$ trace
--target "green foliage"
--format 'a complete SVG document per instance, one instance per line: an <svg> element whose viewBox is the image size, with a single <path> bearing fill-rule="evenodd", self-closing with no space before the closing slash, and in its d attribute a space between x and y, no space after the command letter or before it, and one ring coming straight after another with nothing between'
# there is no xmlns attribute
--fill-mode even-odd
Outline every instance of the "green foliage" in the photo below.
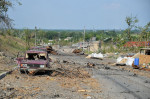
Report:
<svg viewBox="0 0 150 99"><path fill-rule="evenodd" d="M11 21L12 21L8 16L7 12L8 12L9 7L12 7L12 2L9 0L0 0L0 25L1 27L0 28L11 28Z"/></svg>
<svg viewBox="0 0 150 99"><path fill-rule="evenodd" d="M127 30L126 28L128 39L130 42L131 40L131 30L134 26L135 27L137 26L134 24L138 23L138 19L135 17L130 16L126 17L126 20L125 20L128 26Z"/></svg>
<svg viewBox="0 0 150 99"><path fill-rule="evenodd" d="M140 38L139 38L141 42L143 40L148 41L150 39L149 35L150 37L150 22L149 22L143 27L139 27L140 31L141 30Z"/></svg>
<svg viewBox="0 0 150 99"><path fill-rule="evenodd" d="M3 29L10 28L8 29L12 28L12 22L13 20L9 18L8 13L7 15L8 9L13 7L13 4L14 2L11 0L0 0L0 29L5 28ZM21 4L22 3L18 2L18 0L13 0L16 1L20 6ZM12 3L12 2L13 2L13 3Z"/></svg>
<svg viewBox="0 0 150 99"><path fill-rule="evenodd" d="M25 35L26 47L27 51L30 47L31 37L31 34L28 29L25 29L24 31Z"/></svg>

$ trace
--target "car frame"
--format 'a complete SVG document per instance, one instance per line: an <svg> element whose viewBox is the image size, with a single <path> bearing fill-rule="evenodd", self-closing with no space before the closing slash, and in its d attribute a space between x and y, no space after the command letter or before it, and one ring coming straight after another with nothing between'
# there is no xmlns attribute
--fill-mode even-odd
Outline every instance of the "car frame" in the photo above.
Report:
<svg viewBox="0 0 150 99"><path fill-rule="evenodd" d="M49 57L47 52L45 51L33 50L29 50L27 51L26 52L24 58L18 58L19 68L20 66L20 71L21 73L25 72L29 73L30 72L38 72L38 71L42 72L50 69L50 61L51 61ZM34 58L35 57L37 58Z"/></svg>

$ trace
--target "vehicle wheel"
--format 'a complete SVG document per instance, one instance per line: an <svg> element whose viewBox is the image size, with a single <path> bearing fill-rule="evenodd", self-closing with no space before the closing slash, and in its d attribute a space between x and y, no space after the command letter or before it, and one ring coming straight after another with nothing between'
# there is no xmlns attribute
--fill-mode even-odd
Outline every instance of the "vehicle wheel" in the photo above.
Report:
<svg viewBox="0 0 150 99"><path fill-rule="evenodd" d="M20 70L20 73L23 74L28 73L26 74L30 73L26 70Z"/></svg>
<svg viewBox="0 0 150 99"><path fill-rule="evenodd" d="M50 76L52 73L53 72L49 70L48 69L45 73Z"/></svg>
<svg viewBox="0 0 150 99"><path fill-rule="evenodd" d="M26 72L22 70L21 71L20 69L20 73L23 74Z"/></svg>

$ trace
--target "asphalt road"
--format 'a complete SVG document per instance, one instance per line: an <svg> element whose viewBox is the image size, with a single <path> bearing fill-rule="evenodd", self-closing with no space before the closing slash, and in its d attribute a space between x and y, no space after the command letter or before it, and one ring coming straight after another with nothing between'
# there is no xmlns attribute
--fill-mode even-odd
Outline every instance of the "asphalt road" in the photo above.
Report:
<svg viewBox="0 0 150 99"><path fill-rule="evenodd" d="M76 63L81 64L86 66L87 61L88 62L96 64L97 69L92 69L93 71L93 77L97 79L99 79L98 80L100 84L102 89L102 93L98 93L100 94L97 96L96 96L97 94L95 94L95 98L96 97L103 97L103 99L150 99L150 78L143 76L141 76L132 72L126 70L122 70L122 69L116 66L110 66L106 63L110 62L114 62L114 60L108 59L101 60L93 59L86 59L82 56L67 56L66 54L65 58L63 55L63 58L59 57L59 58L63 60L72 61ZM93 95L94 97L94 94Z"/></svg>
<svg viewBox="0 0 150 99"><path fill-rule="evenodd" d="M118 68L111 67L110 69L102 69L94 70L94 78L97 78L102 86L102 91L104 99L150 99L150 78L148 78L134 74L134 73L118 69Z"/></svg>

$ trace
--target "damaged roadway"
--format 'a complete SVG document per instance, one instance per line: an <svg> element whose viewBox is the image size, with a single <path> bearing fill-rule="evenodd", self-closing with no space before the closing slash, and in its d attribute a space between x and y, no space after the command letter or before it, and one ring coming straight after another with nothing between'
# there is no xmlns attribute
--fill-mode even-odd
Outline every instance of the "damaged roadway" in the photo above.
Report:
<svg viewBox="0 0 150 99"><path fill-rule="evenodd" d="M44 75L39 74L34 76L27 75L25 74L21 74L17 71L14 71L12 74L8 75L0 81L0 98L27 98L60 99L150 99L150 78L145 76L141 76L130 71L120 68L116 66L110 66L110 63L114 63L116 61L112 59L97 60L99 59L86 59L85 56L70 54L61 53L58 55L50 55L50 58L54 61L50 64L56 67L63 66L70 69L74 70L76 70L71 68L79 68L84 71L81 73L83 73L81 77L72 77L74 78L67 77L63 75L55 75L55 72L54 74L50 76L46 74ZM86 74L91 76L92 77L83 76L83 74ZM89 68L88 64L95 64L90 66L94 66Z"/></svg>
<svg viewBox="0 0 150 99"><path fill-rule="evenodd" d="M76 56L76 55L72 57L66 55L65 60L71 61L69 62L74 62L78 64L82 64L82 66L86 66L87 63L93 63L95 64L95 68L92 68L93 74L93 78L97 79L99 81L101 88L101 92L99 96L103 98L101 99L150 99L150 78L145 76L142 76L138 75L138 73L135 74L135 73L129 70L129 71L122 68L120 68L117 66L111 66L108 64L115 62L115 60L111 59L98 60L96 59L85 59L84 56ZM96 96L96 93L95 95L92 93L93 96ZM60 55L59 57L60 59L64 59L64 58L60 58ZM146 71L142 71L140 72L144 72ZM150 73L148 73L149 74L150 76ZM64 57L63 55L62 57Z"/></svg>

